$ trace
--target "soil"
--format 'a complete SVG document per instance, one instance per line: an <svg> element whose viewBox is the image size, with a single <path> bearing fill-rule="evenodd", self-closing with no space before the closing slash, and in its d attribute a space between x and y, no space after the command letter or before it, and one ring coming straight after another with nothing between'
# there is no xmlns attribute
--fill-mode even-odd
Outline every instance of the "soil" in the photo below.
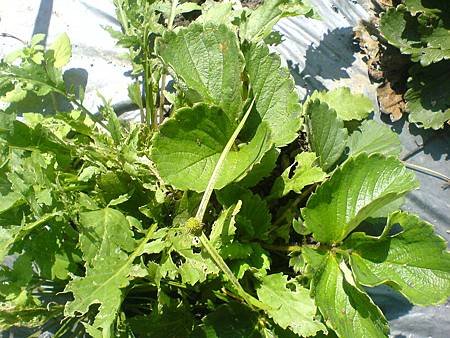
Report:
<svg viewBox="0 0 450 338"><path fill-rule="evenodd" d="M406 104L403 97L407 89L408 71L411 65L410 57L402 54L397 48L390 46L382 36L378 30L379 22L379 14L386 8L397 4L399 1L391 0L373 0L374 4L375 15L371 21L363 21L355 30L355 35L365 56L364 58L368 66L368 71L370 79L374 82L380 84L377 90L377 94L381 112L389 114L392 121L396 121L401 118L406 109Z"/></svg>
<svg viewBox="0 0 450 338"><path fill-rule="evenodd" d="M263 1L261 0L241 0L241 2L242 6L254 9L255 8L259 6Z"/></svg>

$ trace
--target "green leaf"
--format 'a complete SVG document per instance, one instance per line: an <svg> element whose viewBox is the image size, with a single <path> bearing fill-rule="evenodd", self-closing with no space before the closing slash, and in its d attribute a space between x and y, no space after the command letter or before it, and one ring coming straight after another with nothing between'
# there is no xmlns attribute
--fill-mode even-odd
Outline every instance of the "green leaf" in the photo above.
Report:
<svg viewBox="0 0 450 338"><path fill-rule="evenodd" d="M389 330L387 322L379 308L374 304L366 293L356 286L350 272L343 261L339 263L336 257L330 253L323 263L320 269L315 273L312 284L312 292L315 302L328 326L336 332L338 336L343 338L352 337L387 337Z"/></svg>
<svg viewBox="0 0 450 338"><path fill-rule="evenodd" d="M250 12L250 15L241 23L240 32L241 38L254 42L259 42L271 33L274 25L283 17L303 15L310 17L314 15L312 8L304 1L280 0L265 0L258 8Z"/></svg>
<svg viewBox="0 0 450 338"><path fill-rule="evenodd" d="M309 295L309 291L294 280L288 280L287 276L281 273L264 276L260 279L261 284L257 289L258 299L272 308L266 312L282 329L289 329L300 336L312 336L321 330L326 331L325 326L319 321L315 321L316 308L313 301Z"/></svg>
<svg viewBox="0 0 450 338"><path fill-rule="evenodd" d="M279 149L275 148L272 148L265 154L260 163L254 165L252 169L243 180L241 180L239 184L244 187L250 188L255 186L258 183L264 178L268 177L276 166L276 162L280 153Z"/></svg>
<svg viewBox="0 0 450 338"><path fill-rule="evenodd" d="M95 304L100 304L99 311L93 324L94 328L101 328L103 332L104 336L109 336L112 324L116 317L123 298L121 289L126 287L129 283L128 277L131 271L131 262L127 259L127 255L123 253L112 256L105 256L97 259L95 267L87 269L85 278L76 277L66 285L65 292L72 292L74 300L66 304L64 314L73 317L79 314L85 314L89 309L90 305Z"/></svg>
<svg viewBox="0 0 450 338"><path fill-rule="evenodd" d="M214 311L203 318L202 323L195 331L193 337L218 338L242 337L251 338L259 338L261 336L258 330L258 323L259 317L257 312L252 311L245 305L235 302L231 302L229 303L218 306Z"/></svg>
<svg viewBox="0 0 450 338"><path fill-rule="evenodd" d="M198 237L190 233L187 228L180 231L171 230L158 241L155 246L151 247L152 251L149 251L149 246L146 247L146 253L157 253L162 251L162 256L159 264L156 268L156 281L159 285L160 280L167 277L174 279L180 276L183 283L193 285L199 282L204 282L209 275L218 275L219 269L206 251L201 248L196 246L198 242ZM196 248L199 252L194 252L194 248Z"/></svg>
<svg viewBox="0 0 450 338"><path fill-rule="evenodd" d="M80 244L84 259L88 265L92 265L96 258L114 256L118 250L124 250L128 252L132 251L135 246L135 242L133 238L133 234L126 218L120 211L109 208L99 210L80 213L80 223L81 227Z"/></svg>
<svg viewBox="0 0 450 338"><path fill-rule="evenodd" d="M316 91L311 95L310 100L314 100L316 99L323 103L327 103L328 107L336 111L338 118L344 121L357 120L365 119L374 109L373 104L369 98L362 94L353 94L348 87L339 87L330 91Z"/></svg>
<svg viewBox="0 0 450 338"><path fill-rule="evenodd" d="M192 108L183 108L177 111L174 116L163 124L153 141L151 156L162 178L168 183L181 190L193 190L199 192L204 191L222 152L234 131L233 123L222 110L199 103ZM234 181L240 181L254 165L260 162L266 152L272 147L268 129L265 124L261 124L252 140L246 144L240 145L228 153L222 170L214 188L219 189Z"/></svg>
<svg viewBox="0 0 450 338"><path fill-rule="evenodd" d="M213 245L224 259L229 259L246 258L252 251L251 246L234 241L234 237L236 232L236 223L235 216L239 213L242 203L240 200L238 203L222 211L218 218L214 223L209 237L211 245Z"/></svg>
<svg viewBox="0 0 450 338"><path fill-rule="evenodd" d="M72 54L72 50L70 40L67 34L63 33L55 40L49 49L54 51L53 55L54 59L54 67L58 68L62 68L64 66L68 63L70 59Z"/></svg>
<svg viewBox="0 0 450 338"><path fill-rule="evenodd" d="M300 193L302 189L306 186L314 183L323 181L326 177L326 175L321 168L315 165L317 158L315 154L310 152L302 152L295 157L295 162L284 171L281 176L277 177L271 191L271 196L274 198L279 198L286 195L288 192L293 191L297 193Z"/></svg>
<svg viewBox="0 0 450 338"><path fill-rule="evenodd" d="M48 225L48 222L60 214L57 212L54 213L42 215L37 221L26 223L20 226L13 226L9 228L4 227L0 227L0 261L3 261L5 256L8 254L14 243L19 242L24 239L27 235L45 225Z"/></svg>
<svg viewBox="0 0 450 338"><path fill-rule="evenodd" d="M244 67L243 55L240 51L236 34L224 25L217 26L212 24L201 25L194 22L186 28L182 28L178 32L166 31L162 38L157 41L156 51L167 65L173 70L177 78L185 83L188 97L196 97L188 91L195 91L201 101L221 107L233 125L237 116L241 111L243 106L242 95L241 74Z"/></svg>
<svg viewBox="0 0 450 338"><path fill-rule="evenodd" d="M338 118L336 112L328 107L328 105L317 100L307 102L306 112L308 117L307 122L309 142L313 151L315 152L319 159L320 166L326 171L332 168L334 165L342 155L345 149L345 144L348 136L348 132L344 127L344 122Z"/></svg>
<svg viewBox="0 0 450 338"><path fill-rule="evenodd" d="M369 217L379 209L401 197L410 191L418 187L418 183L413 173L407 170L400 161L391 156L387 158L377 154L369 156L363 153L356 157L348 160L339 168L333 174L329 180L322 184L310 198L302 212L306 227L312 231L315 239L320 242L329 243L339 243L364 220Z"/></svg>
<svg viewBox="0 0 450 338"><path fill-rule="evenodd" d="M204 23L215 23L216 25L221 24L230 25L232 20L234 19L233 10L233 2L229 1L218 2L210 0L206 0L202 5L202 14L196 20L197 22Z"/></svg>
<svg viewBox="0 0 450 338"><path fill-rule="evenodd" d="M300 128L302 123L301 114L301 107L299 103L299 98L295 88L293 80L288 69L281 66L280 57L275 54L271 54L267 46L263 44L251 44L245 51L246 70L249 78L254 97L256 98L256 114L251 113L248 124L252 126L259 125L260 121L266 122L269 126L274 144L278 147L285 145L293 141L297 137L297 133Z"/></svg>
<svg viewBox="0 0 450 338"><path fill-rule="evenodd" d="M362 123L358 130L353 132L348 139L349 156L355 156L363 152L368 154L379 153L387 156L392 155L397 156L401 153L402 147L398 135L392 131L389 127L385 125L372 120L367 120L362 122Z"/></svg>
<svg viewBox="0 0 450 338"><path fill-rule="evenodd" d="M432 225L413 215L402 212L396 212L388 218L387 233L394 225L401 225L402 231L375 237L368 236L362 233L355 233L346 241L345 246L351 249L350 262L357 281L366 286L375 286L384 283L389 285L407 297L414 304L426 306L444 303L450 295L450 255L447 251L447 245L443 238L435 234Z"/></svg>
<svg viewBox="0 0 450 338"><path fill-rule="evenodd" d="M92 330L99 329L102 331L104 337L109 337L111 334L112 325L117 315L123 299L122 289L128 286L133 272L132 265L134 260L144 252L145 245L153 235L156 225L153 225L148 231L146 236L129 256L116 245L112 243L111 248L115 248L112 253L109 248L105 249L103 246L98 250L99 254L95 256L91 266L87 264L86 269L86 274L83 278L75 276L67 285L64 291L73 293L74 300L65 305L64 315L73 317L78 314L85 314L89 309L92 304L100 304L99 308L92 326ZM104 245L107 240L104 240L100 242ZM117 221L113 217L113 222ZM102 215L106 221L105 215ZM123 238L120 242L124 242Z"/></svg>
<svg viewBox="0 0 450 338"><path fill-rule="evenodd" d="M253 193L247 189L235 184L216 192L219 202L227 208L235 204L240 200L242 204L240 211L236 216L236 221L238 225L240 235L249 239L253 239L257 238L262 239L266 238L271 222L271 216L266 202L258 195Z"/></svg>
<svg viewBox="0 0 450 338"><path fill-rule="evenodd" d="M414 123L421 127L426 128L438 129L443 128L446 122L450 120L450 98L448 94L450 90L450 61L444 61L425 67L417 65L410 70L411 76L408 82L408 89L405 95L405 99L407 103L407 108L409 112L409 121Z"/></svg>

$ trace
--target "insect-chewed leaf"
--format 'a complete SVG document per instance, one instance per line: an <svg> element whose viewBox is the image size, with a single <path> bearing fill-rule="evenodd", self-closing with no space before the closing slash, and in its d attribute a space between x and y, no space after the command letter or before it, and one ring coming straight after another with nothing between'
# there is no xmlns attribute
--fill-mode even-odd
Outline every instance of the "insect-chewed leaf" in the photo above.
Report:
<svg viewBox="0 0 450 338"><path fill-rule="evenodd" d="M196 91L204 102L221 107L233 124L237 115L242 109L242 91L241 76L244 66L243 56L239 48L237 35L225 25L215 25L211 23L203 25L195 23L181 29L176 33L167 31L157 43L156 50L165 63L175 72L176 76L184 82L190 90Z"/></svg>
<svg viewBox="0 0 450 338"><path fill-rule="evenodd" d="M351 158L341 167L334 172L330 179L321 185L308 201L306 206L302 211L306 227L313 232L313 236L317 241L327 243L339 243L365 219L381 208L403 196L408 192L418 187L418 183L413 173L407 170L401 162L393 157L386 158L378 154L369 156L363 153L355 158Z"/></svg>
<svg viewBox="0 0 450 338"><path fill-rule="evenodd" d="M271 192L271 196L278 198L287 194L288 192L293 191L300 193L302 189L306 186L314 183L323 181L326 177L326 175L321 168L314 164L317 158L314 153L306 152L302 152L296 156L294 164L290 166L283 172L281 176L276 179ZM295 165L296 167L292 176L290 178L290 172Z"/></svg>
<svg viewBox="0 0 450 338"><path fill-rule="evenodd" d="M55 53L53 54L54 60L54 65L56 68L60 68L64 66L68 63L70 59L72 54L72 50L70 40L67 34L63 33L56 39L49 49Z"/></svg>
<svg viewBox="0 0 450 338"><path fill-rule="evenodd" d="M281 61L279 56L271 53L266 45L262 44L250 44L244 52L246 63L246 69L256 102L255 104L258 118L250 116L249 124L255 121L264 121L269 125L273 141L276 146L282 146L291 142L297 137L297 133L302 123L301 114L301 107L299 103L299 98L294 85L294 82L287 68L281 66Z"/></svg>
<svg viewBox="0 0 450 338"><path fill-rule="evenodd" d="M315 320L316 308L313 301L309 295L309 290L305 289L301 285L294 281L289 281L285 275L280 273L265 276L261 278L261 284L257 290L259 300L271 307L267 311L268 315L281 327L285 329L288 328L300 336L313 336L319 331L326 330L324 325L320 322ZM288 287L288 284L293 284L294 290Z"/></svg>
<svg viewBox="0 0 450 338"><path fill-rule="evenodd" d="M124 250L129 252L134 249L135 243L129 224L126 218L120 211L110 208L106 208L100 210L85 212L80 215L80 223L82 227L82 232L80 236L80 241L81 249L83 253L83 257L90 266L96 257L104 257L116 255L117 251Z"/></svg>
<svg viewBox="0 0 450 338"><path fill-rule="evenodd" d="M182 190L193 190L199 192L204 191L213 172L221 153L234 132L234 127L228 116L221 109L203 104L199 104L191 108L183 108L176 112L173 118L169 119L161 126L160 131L154 139L151 156L162 178L168 183ZM250 142L239 146L228 153L216 184L214 188L219 189L234 181L242 179L253 166L261 161L265 153L271 149L272 145L270 138L270 132L265 123L261 124Z"/></svg>
<svg viewBox="0 0 450 338"><path fill-rule="evenodd" d="M445 302L450 295L450 255L446 250L446 242L439 236L435 235L432 225L413 215L402 212L396 212L389 217L387 228L387 232L396 224L402 226L402 231L391 235L376 237L368 236L362 233L355 233L346 241L345 246L352 250L350 262L357 281L368 286L374 286L384 283L389 285L407 297L412 303L425 306Z"/></svg>
<svg viewBox="0 0 450 338"><path fill-rule="evenodd" d="M380 310L370 299L368 295L357 287L349 274L348 267L346 277L341 270L337 259L333 254L329 254L327 258L323 261L321 268L317 270L314 276L312 284L312 293L316 304L328 325L336 332L338 336L343 338L352 337L364 337L383 338L388 336L389 329L385 318Z"/></svg>

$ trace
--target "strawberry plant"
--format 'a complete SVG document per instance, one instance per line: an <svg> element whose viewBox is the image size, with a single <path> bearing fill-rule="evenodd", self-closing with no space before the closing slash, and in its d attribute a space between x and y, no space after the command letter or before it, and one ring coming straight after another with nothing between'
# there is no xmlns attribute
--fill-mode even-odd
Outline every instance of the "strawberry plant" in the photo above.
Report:
<svg viewBox="0 0 450 338"><path fill-rule="evenodd" d="M395 8L390 8L381 16L380 25L380 31L389 43L400 49L401 53L409 55L415 64L410 68L410 77L407 84L408 89L404 96L409 114L409 120L424 128L438 129L443 127L446 122L450 120L450 103L448 93L450 86L449 78L450 72L450 29L449 25L450 15L450 7L448 2L429 0L405 0Z"/></svg>
<svg viewBox="0 0 450 338"><path fill-rule="evenodd" d="M106 99L98 115L91 112L83 105L83 90L69 85L62 74L71 54L70 42L65 34L46 50L36 42L43 37L37 36L24 49L5 58L0 65L0 96L10 104L1 112L0 167L0 260L4 262L0 271L0 327L27 326L43 330L52 320L60 324L55 336L130 337L364 337L387 337L389 330L385 317L365 289L385 283L418 306L444 303L450 293L450 261L445 241L434 233L432 225L411 214L399 210L404 196L419 185L413 174L399 161L400 141L388 127L366 119L373 108L368 99L345 88L312 94L302 106L288 70L266 44L273 26L283 15L312 14L310 8L297 1L269 0L253 11L229 2L206 2L202 7L186 2L153 2L116 0L123 25L132 9L151 5L151 14L135 20L155 20L161 28L142 38L142 30L124 29L120 42L130 39L137 84L129 90L143 116L142 123L121 122ZM50 104L54 114L46 115L32 111L35 100ZM176 14L197 11L185 26L174 25ZM167 89L163 74L173 79L173 90ZM20 107L29 105L29 111L17 117Z"/></svg>

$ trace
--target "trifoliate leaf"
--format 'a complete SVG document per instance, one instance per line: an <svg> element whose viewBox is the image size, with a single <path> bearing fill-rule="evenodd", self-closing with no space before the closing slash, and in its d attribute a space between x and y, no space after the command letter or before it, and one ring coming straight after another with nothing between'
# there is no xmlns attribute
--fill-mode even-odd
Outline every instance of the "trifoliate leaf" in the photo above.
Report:
<svg viewBox="0 0 450 338"><path fill-rule="evenodd" d="M392 131L389 127L385 125L372 120L364 120L358 130L354 131L350 136L348 140L349 156L355 156L360 153L364 152L368 154L379 153L387 156L392 155L397 156L401 153L402 147L398 135Z"/></svg>
<svg viewBox="0 0 450 338"><path fill-rule="evenodd" d="M168 183L182 190L193 190L199 192L204 191L220 156L226 144L231 137L234 131L233 123L223 111L218 108L208 106L204 104L199 104L191 108L183 108L176 112L174 116L162 125L159 132L154 139L151 156L162 178ZM229 152L226 158L215 187L219 189L234 181L240 181L254 165L260 162L266 152L272 147L268 128L265 124L261 124L250 142L239 146Z"/></svg>
<svg viewBox="0 0 450 338"><path fill-rule="evenodd" d="M326 330L325 326L319 321L315 320L316 308L313 301L309 295L309 291L293 280L288 281L288 277L281 273L269 275L260 278L261 284L257 289L258 299L271 308L266 312L278 325L284 329L289 329L300 336L313 336L319 331Z"/></svg>
<svg viewBox="0 0 450 338"><path fill-rule="evenodd" d="M306 227L312 231L315 239L320 242L329 243L339 243L365 219L369 217L380 208L403 196L408 192L418 187L418 183L413 173L407 170L401 162L393 157L386 158L378 154L368 155L363 153L356 157L350 159L334 172L330 179L321 185L310 198L302 212Z"/></svg>
<svg viewBox="0 0 450 338"><path fill-rule="evenodd" d="M312 294L319 309L327 325L333 329L339 337L345 338L350 337L387 337L389 330L387 322L379 308L374 304L366 293L356 286L349 273L343 274L337 259L333 254L329 254L323 263L320 269L315 273L312 284ZM341 265L346 263L341 262Z"/></svg>
<svg viewBox="0 0 450 338"><path fill-rule="evenodd" d="M215 311L204 317L201 324L194 333L193 338L207 337L208 338L223 338L236 337L257 338L261 337L258 329L258 322L259 318L258 313L251 310L246 306L240 303L234 302L229 302L231 303L221 305L215 309Z"/></svg>
<svg viewBox="0 0 450 338"><path fill-rule="evenodd" d="M357 120L365 119L374 109L373 104L369 98L362 94L353 94L348 87L337 87L339 88L329 91L316 91L311 95L310 100L318 99L321 103L326 103L328 107L336 111L338 118L344 121Z"/></svg>
<svg viewBox="0 0 450 338"><path fill-rule="evenodd" d="M253 127L252 130L257 129L253 126L259 124L261 120L265 122L269 125L274 144L279 147L287 144L291 142L297 137L297 133L302 123L301 116L301 107L299 103L299 98L294 85L294 82L287 68L281 66L280 56L270 53L268 47L264 44L250 44L245 51L246 71L247 71L254 97L256 98L256 107L257 115L253 112L249 119L248 124Z"/></svg>
<svg viewBox="0 0 450 338"><path fill-rule="evenodd" d="M241 76L244 66L243 56L240 51L236 34L224 25L218 26L210 23L203 25L194 23L176 32L166 31L156 46L156 51L167 65L172 68L178 78L183 81L190 91L195 90L201 101L221 107L233 125L238 114L242 109L242 93ZM191 92L186 94L195 98Z"/></svg>
<svg viewBox="0 0 450 338"><path fill-rule="evenodd" d="M310 17L314 15L313 9L304 1L280 0L265 0L260 6L253 11L251 13L247 18L245 18L241 24L240 31L241 38L254 42L259 42L269 35L272 31L274 25L283 17L303 15Z"/></svg>
<svg viewBox="0 0 450 338"><path fill-rule="evenodd" d="M288 192L293 191L297 193L300 193L302 189L306 186L314 183L323 181L326 177L326 175L321 168L315 165L317 158L314 153L306 152L302 152L295 157L295 162L284 171L281 176L276 179L271 192L271 196L275 198L279 198L286 195Z"/></svg>
<svg viewBox="0 0 450 338"><path fill-rule="evenodd" d="M127 219L120 211L109 208L99 210L80 213L80 222L81 226L80 243L81 249L83 253L83 257L87 264L91 265L96 257L107 257L115 255L119 251L123 250L129 252L133 250L135 245L135 241Z"/></svg>
<svg viewBox="0 0 450 338"><path fill-rule="evenodd" d="M328 105L317 100L313 101L309 101L306 108L308 133L309 142L313 151L315 152L319 159L320 166L326 171L332 168L335 163L342 155L345 149L345 144L348 136L348 132L344 127L344 122L338 118L336 112L328 107Z"/></svg>
<svg viewBox="0 0 450 338"><path fill-rule="evenodd" d="M67 34L63 33L56 39L49 49L49 50L53 51L54 63L54 67L61 68L67 64L71 58L72 52L70 40Z"/></svg>
<svg viewBox="0 0 450 338"><path fill-rule="evenodd" d="M409 121L414 123L424 128L438 129L443 128L446 122L450 120L450 97L448 94L450 90L450 61L444 61L425 67L418 65L414 66L410 71L411 77L408 82L408 89L405 95L405 99L407 103L407 108L409 112Z"/></svg>
<svg viewBox="0 0 450 338"><path fill-rule="evenodd" d="M450 295L450 254L446 251L447 247L444 239L439 236L435 235L432 225L413 215L402 212L397 212L389 216L387 230L396 225L401 225L402 231L379 237L373 237L360 233L356 233L347 240L345 245L352 250L350 262L357 281L364 285L373 286L385 283L402 293L414 304L426 306L445 302Z"/></svg>

